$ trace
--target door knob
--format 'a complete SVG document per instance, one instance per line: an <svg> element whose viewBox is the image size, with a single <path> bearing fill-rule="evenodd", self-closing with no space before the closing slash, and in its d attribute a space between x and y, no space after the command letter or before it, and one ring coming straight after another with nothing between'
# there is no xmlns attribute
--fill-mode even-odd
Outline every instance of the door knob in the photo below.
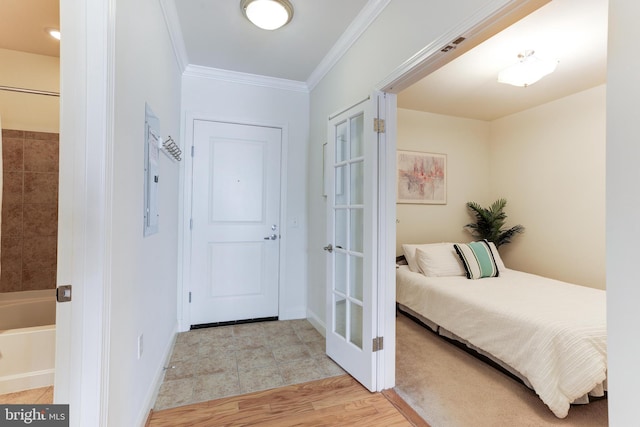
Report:
<svg viewBox="0 0 640 427"><path fill-rule="evenodd" d="M323 247L323 251L324 250L330 253L333 252L333 248L332 244L328 244L327 246Z"/></svg>
<svg viewBox="0 0 640 427"><path fill-rule="evenodd" d="M275 240L279 237L275 234L272 234L272 235L264 237L264 240Z"/></svg>

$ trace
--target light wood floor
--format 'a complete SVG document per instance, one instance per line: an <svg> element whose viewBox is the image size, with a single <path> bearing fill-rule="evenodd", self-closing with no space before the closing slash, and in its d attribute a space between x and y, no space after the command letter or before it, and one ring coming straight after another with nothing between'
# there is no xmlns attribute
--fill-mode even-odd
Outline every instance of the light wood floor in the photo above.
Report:
<svg viewBox="0 0 640 427"><path fill-rule="evenodd" d="M343 375L326 379L238 396L229 397L196 404L152 412L147 423L147 427L191 426L196 427L223 426L357 426L373 427L378 426L412 426L429 427L392 391L381 393L371 393L348 375Z"/></svg>

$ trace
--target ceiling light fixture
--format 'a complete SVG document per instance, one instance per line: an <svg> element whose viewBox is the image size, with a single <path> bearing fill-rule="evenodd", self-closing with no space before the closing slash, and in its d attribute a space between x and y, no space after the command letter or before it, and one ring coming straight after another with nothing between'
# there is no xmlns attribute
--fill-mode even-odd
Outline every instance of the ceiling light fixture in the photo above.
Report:
<svg viewBox="0 0 640 427"><path fill-rule="evenodd" d="M518 55L519 62L505 69L498 74L498 82L512 85L520 87L526 87L536 82L545 76L553 72L557 66L558 60L542 59L534 55L534 50L528 50Z"/></svg>
<svg viewBox="0 0 640 427"><path fill-rule="evenodd" d="M258 27L267 30L275 30L285 25L290 22L293 16L293 7L288 0L241 0L241 9L246 18Z"/></svg>
<svg viewBox="0 0 640 427"><path fill-rule="evenodd" d="M61 39L61 35L59 30L54 28L45 28L45 32L57 40L59 40Z"/></svg>

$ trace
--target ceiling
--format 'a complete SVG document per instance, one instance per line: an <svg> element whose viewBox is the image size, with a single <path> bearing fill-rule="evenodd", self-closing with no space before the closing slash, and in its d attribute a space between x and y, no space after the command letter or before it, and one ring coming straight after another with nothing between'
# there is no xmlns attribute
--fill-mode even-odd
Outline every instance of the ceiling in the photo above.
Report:
<svg viewBox="0 0 640 427"><path fill-rule="evenodd" d="M367 4L368 0L290 0L294 7L294 17L290 23L278 30L267 31L257 28L244 17L240 8L240 0L173 0L175 7L189 64L298 81L306 81L334 45Z"/></svg>
<svg viewBox="0 0 640 427"><path fill-rule="evenodd" d="M0 48L19 51L48 56L59 56L59 41L52 38L45 32L45 28L52 28L59 29L59 0L0 0Z"/></svg>
<svg viewBox="0 0 640 427"><path fill-rule="evenodd" d="M588 89L606 82L608 0L554 0L429 75L398 95L399 107L453 116L484 120L492 120ZM538 55L559 60L556 71L529 87L516 87L496 82L499 71L517 62L517 54L526 50L534 50Z"/></svg>
<svg viewBox="0 0 640 427"><path fill-rule="evenodd" d="M530 15L441 68L398 95L398 107L490 121L606 82L607 0L554 0ZM266 31L256 28L245 19L240 10L240 0L161 0L169 21L173 40L185 64L309 83L320 68L328 66L328 57L334 59L375 17L388 0L290 0L295 8L293 20L280 30ZM59 44L45 33L45 27L59 27L59 0L0 0L0 48L53 56L59 56ZM517 53L532 48L537 54L559 59L557 71L525 89L496 83L498 71L517 61Z"/></svg>

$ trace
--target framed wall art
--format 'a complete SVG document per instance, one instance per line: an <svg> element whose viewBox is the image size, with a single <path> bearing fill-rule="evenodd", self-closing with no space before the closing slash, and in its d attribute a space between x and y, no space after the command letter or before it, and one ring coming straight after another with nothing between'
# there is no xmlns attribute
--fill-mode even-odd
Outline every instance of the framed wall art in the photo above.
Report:
<svg viewBox="0 0 640 427"><path fill-rule="evenodd" d="M397 203L436 204L446 204L447 185L446 178L446 154L440 154L405 151L397 150Z"/></svg>

